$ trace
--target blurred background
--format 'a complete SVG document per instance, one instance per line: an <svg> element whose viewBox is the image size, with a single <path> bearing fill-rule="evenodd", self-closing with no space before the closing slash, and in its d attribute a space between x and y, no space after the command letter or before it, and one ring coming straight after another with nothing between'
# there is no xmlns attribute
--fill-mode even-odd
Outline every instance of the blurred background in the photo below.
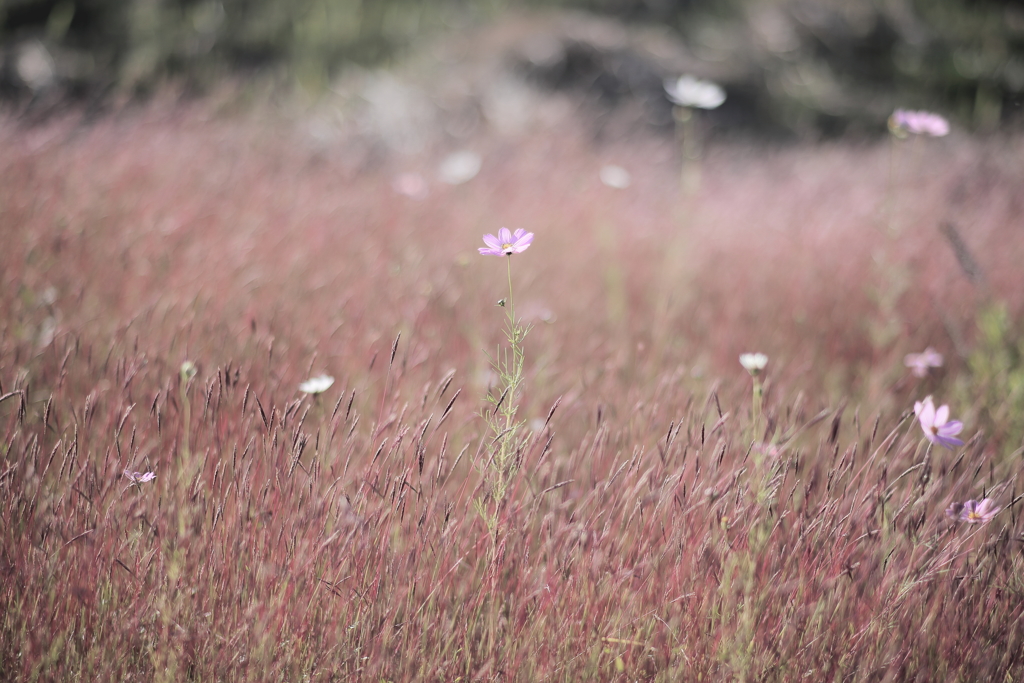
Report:
<svg viewBox="0 0 1024 683"><path fill-rule="evenodd" d="M671 110L661 90L663 79L688 73L720 82L730 97L713 118L723 128L806 139L885 131L885 119L895 106L939 110L961 127L979 132L1020 123L1024 95L1024 0L409 0L0 0L0 98L20 111L41 115L74 101L101 109L112 103L145 99L169 83L187 96L204 94L228 81L258 92L293 93L315 100L337 90L353 76L400 64L410 65L428 55L436 72L457 66L491 64L477 79L493 82L513 76L532 85L580 93L598 113L629 108L636 124L671 127ZM438 57L437 46L483 31L487 38L454 54Z"/></svg>

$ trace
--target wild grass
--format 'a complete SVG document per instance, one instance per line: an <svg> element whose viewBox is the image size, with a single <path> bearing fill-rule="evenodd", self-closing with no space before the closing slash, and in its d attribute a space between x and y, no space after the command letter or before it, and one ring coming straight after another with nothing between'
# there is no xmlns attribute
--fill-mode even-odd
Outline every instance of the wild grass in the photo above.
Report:
<svg viewBox="0 0 1024 683"><path fill-rule="evenodd" d="M480 177L458 188L434 184L422 203L394 195L389 179L400 170L430 171L436 156L398 159L353 142L317 148L294 122L215 114L199 104L150 107L86 123L72 116L30 128L0 121L0 677L6 680L749 681L1020 680L1024 675L1024 556L1021 552L1022 352L1021 138L949 138L922 145L899 166L898 237L887 236L888 147L880 143L770 149L720 143L708 147L697 192L681 194L675 144L642 136L598 144L568 125L528 136L474 140L486 159ZM482 235L504 225L537 233L531 250L515 257L517 313L531 325L518 414L531 431L502 509L500 548L474 509L490 432L480 415L492 378L486 354L500 340L506 264L475 254ZM911 407L928 393L966 422L965 447L951 452L927 445ZM986 495L1004 510L987 525L956 525L943 514L949 504ZM762 415L751 415L750 378L736 360L745 350L766 352ZM909 376L901 357L930 345L946 354L946 366L923 381ZM972 284L938 226L950 222L985 276ZM630 169L634 185L620 192L600 185L597 169L611 161ZM297 384L324 371L338 379L325 394L306 397ZM155 481L131 486L124 469L156 472Z"/></svg>

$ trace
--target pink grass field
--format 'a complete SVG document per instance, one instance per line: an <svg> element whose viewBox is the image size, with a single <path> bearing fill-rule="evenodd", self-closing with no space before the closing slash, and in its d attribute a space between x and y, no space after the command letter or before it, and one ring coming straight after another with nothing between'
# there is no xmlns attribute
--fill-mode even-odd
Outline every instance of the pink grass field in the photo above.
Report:
<svg viewBox="0 0 1024 683"><path fill-rule="evenodd" d="M349 140L313 145L301 122L270 114L225 114L204 102L140 106L88 122L72 113L32 127L0 118L0 680L392 681L1018 681L1024 679L1024 560L1019 506L1024 375L1016 331L1024 308L1024 137L973 138L959 130L946 138L772 147L720 141L708 145L695 190L680 190L680 150L673 140L641 133L598 144L577 119L519 136L481 135L470 142L485 160L477 178L456 187L432 181L442 149L404 158ZM507 282L503 260L477 255L482 236L504 226L535 232L531 249L512 258L516 311L534 326L526 342L526 381L518 415L534 431L494 536L474 510L487 448L488 355L500 348ZM960 449L931 447L913 418L913 403L929 393L966 424ZM751 380L736 358L749 350L768 354L763 415L751 415ZM987 524L957 524L943 514L950 504L988 496L1002 510ZM945 365L919 380L903 366L903 356L929 346L945 354ZM431 182L422 202L395 193L392 178L416 170ZM942 226L952 224L982 273L972 284ZM600 184L599 169L610 162L629 169L633 184L621 191ZM325 372L337 382L318 398L299 393L298 383ZM124 469L156 472L156 480L131 487ZM1003 328L983 332L994 310L1004 311ZM196 363L196 376L183 380L184 361Z"/></svg>

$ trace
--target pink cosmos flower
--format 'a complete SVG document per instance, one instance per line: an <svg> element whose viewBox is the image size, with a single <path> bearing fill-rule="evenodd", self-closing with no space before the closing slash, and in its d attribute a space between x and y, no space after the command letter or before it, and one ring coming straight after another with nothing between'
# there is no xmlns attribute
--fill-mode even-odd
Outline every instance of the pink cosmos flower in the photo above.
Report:
<svg viewBox="0 0 1024 683"><path fill-rule="evenodd" d="M962 504L958 503L953 503L946 511L947 516L955 520L972 524L981 524L989 522L1001 509L994 506L993 502L990 498L985 498L980 501L969 500Z"/></svg>
<svg viewBox="0 0 1024 683"><path fill-rule="evenodd" d="M928 347L921 353L906 354L904 361L905 366L911 369L912 374L917 377L925 377L930 367L941 367L943 364L943 356L932 348Z"/></svg>
<svg viewBox="0 0 1024 683"><path fill-rule="evenodd" d="M139 472L134 472L127 469L124 472L124 476L128 478L133 484L137 485L151 481L157 476L152 471L143 473Z"/></svg>
<svg viewBox="0 0 1024 683"><path fill-rule="evenodd" d="M478 249L481 255L493 255L500 256L523 252L530 246L535 233L528 233L521 228L512 233L505 227L500 229L497 237L490 234L484 235L483 239L487 247Z"/></svg>
<svg viewBox="0 0 1024 683"><path fill-rule="evenodd" d="M936 410L930 395L921 402L916 402L914 409L926 437L931 443L940 445L950 449L965 444L962 440L954 437L964 428L960 421L949 421L949 405L943 405Z"/></svg>
<svg viewBox="0 0 1024 683"><path fill-rule="evenodd" d="M889 119L889 129L896 134L902 133L923 134L938 137L947 135L950 130L948 121L940 115L925 111L915 111L896 109Z"/></svg>

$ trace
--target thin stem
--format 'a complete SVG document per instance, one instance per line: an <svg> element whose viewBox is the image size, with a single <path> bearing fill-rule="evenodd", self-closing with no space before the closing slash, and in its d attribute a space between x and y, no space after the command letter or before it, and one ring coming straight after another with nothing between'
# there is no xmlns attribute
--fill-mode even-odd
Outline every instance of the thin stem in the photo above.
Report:
<svg viewBox="0 0 1024 683"><path fill-rule="evenodd" d="M507 265L509 289L508 309L509 329L509 339L513 355L513 365L511 378L507 385L507 390L510 395L504 411L506 418L505 431L510 430L514 411L515 396L521 369L521 353L518 346L519 335L514 312L514 302L511 273L511 255L507 255ZM502 442L502 456L506 453L505 441Z"/></svg>
<svg viewBox="0 0 1024 683"><path fill-rule="evenodd" d="M754 432L754 438L758 440L759 436L760 417L762 410L763 387L758 377L755 375L753 379L752 413Z"/></svg>
<svg viewBox="0 0 1024 683"><path fill-rule="evenodd" d="M886 194L886 237L890 239L895 236L898 230L896 223L897 200L896 193L897 160L896 147L898 143L897 139L894 135L890 135L890 139L888 179Z"/></svg>
<svg viewBox="0 0 1024 683"><path fill-rule="evenodd" d="M509 288L509 297L508 301L509 305L508 316L510 321L513 325L515 324L513 290L511 274L511 253L506 257L507 259L508 280Z"/></svg>
<svg viewBox="0 0 1024 683"><path fill-rule="evenodd" d="M183 448L182 452L184 457L188 458L190 454L190 426L191 418L190 402L187 393L187 385L188 381L187 379L180 382L180 394L183 407Z"/></svg>

